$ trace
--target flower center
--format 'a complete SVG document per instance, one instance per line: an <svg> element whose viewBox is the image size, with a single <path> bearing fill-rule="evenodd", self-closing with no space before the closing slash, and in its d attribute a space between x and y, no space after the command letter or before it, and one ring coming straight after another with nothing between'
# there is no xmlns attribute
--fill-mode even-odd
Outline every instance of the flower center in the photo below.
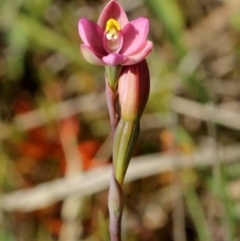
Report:
<svg viewBox="0 0 240 241"><path fill-rule="evenodd" d="M104 35L103 42L105 48L108 53L118 53L120 50L122 46L123 42L123 36L122 36L120 24L114 19L112 18L107 21Z"/></svg>
<svg viewBox="0 0 240 241"><path fill-rule="evenodd" d="M112 18L108 20L106 26L106 37L108 40L112 40L113 41L118 39L119 35L119 33L121 29L119 23L114 19Z"/></svg>

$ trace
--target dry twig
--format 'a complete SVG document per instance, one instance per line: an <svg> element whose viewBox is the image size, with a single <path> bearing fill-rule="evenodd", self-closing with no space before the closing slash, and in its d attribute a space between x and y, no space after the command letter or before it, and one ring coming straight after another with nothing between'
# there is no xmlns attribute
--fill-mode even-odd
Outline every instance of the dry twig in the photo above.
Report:
<svg viewBox="0 0 240 241"><path fill-rule="evenodd" d="M105 109L105 97L103 93L99 94L95 94L79 97L78 98L62 102L53 106L48 107L45 112L41 109L32 111L28 113L19 115L13 120L12 124L0 123L0 140L9 138L13 134L14 130L25 131L29 130L47 123L53 120L61 120L71 116L77 114L84 112L91 112L103 109ZM213 114L211 120L209 120L209 113L206 107L207 106L197 102L180 97L173 96L169 107L173 112L205 121L209 121L228 127L232 129L240 130L240 114L216 107L212 108ZM153 113L149 115L144 115L142 119L143 129L153 128L157 128L161 127L167 124L159 121L161 120L155 121L152 118L156 119Z"/></svg>
<svg viewBox="0 0 240 241"><path fill-rule="evenodd" d="M31 189L18 191L8 194L3 195L0 199L0 209L8 211L14 211L18 210L26 212L31 211L48 206L56 202L65 198L70 195L75 194L80 197L96 193L106 189L109 185L111 166L107 166L95 169L74 177L59 179L39 185ZM133 158L126 176L126 183L134 180L151 176L174 169L174 164L172 160L172 156L170 155L151 154L149 155ZM214 156L217 155L213 149L198 150L195 154L189 155L179 155L179 164L180 168L187 168L203 166L213 165ZM219 148L218 153L219 158L224 164L234 162L240 158L240 150L238 145L236 146L232 146Z"/></svg>

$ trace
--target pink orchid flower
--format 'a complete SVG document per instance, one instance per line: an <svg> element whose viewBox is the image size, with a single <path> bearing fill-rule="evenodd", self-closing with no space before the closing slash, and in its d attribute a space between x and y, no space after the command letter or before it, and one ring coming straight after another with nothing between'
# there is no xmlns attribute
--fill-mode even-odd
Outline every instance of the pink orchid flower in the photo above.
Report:
<svg viewBox="0 0 240 241"><path fill-rule="evenodd" d="M119 3L115 0L111 0L105 7L101 13L97 22L95 23L85 18L80 18L78 26L79 30L79 34L83 42L81 46L81 51L83 56L89 63L97 65L130 65L135 64L145 59L152 49L153 45L151 41L146 40L149 29L149 23L148 19L141 17L129 22L125 12Z"/></svg>

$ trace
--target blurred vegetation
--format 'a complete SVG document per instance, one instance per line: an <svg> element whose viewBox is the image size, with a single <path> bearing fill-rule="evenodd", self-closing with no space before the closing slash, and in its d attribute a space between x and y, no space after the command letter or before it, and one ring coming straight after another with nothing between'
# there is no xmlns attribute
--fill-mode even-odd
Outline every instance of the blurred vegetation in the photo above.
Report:
<svg viewBox="0 0 240 241"><path fill-rule="evenodd" d="M68 167L66 153L69 143L74 142L81 157L79 172L109 163L110 159L104 156L98 159L94 158L110 131L107 109L101 98L97 103L82 103L86 108L82 111L74 111L78 106L72 106L74 115L65 117L59 109L49 108L95 93L101 95L104 91L104 69L86 63L81 56L79 49L80 43L77 26L79 18L84 17L96 21L101 10L108 1L100 0L13 0L0 0L0 162L0 195L25 188L33 188L39 184L66 176ZM151 75L151 94L146 110L146 115L154 114L154 122L165 123L160 127L153 127L142 131L136 152L137 156L153 153L166 154L173 153L188 154L202 148L217 149L227 145L238 144L240 140L239 130L192 118L190 108L189 115L177 114L170 106L175 95L201 104L207 108L214 106L236 113L240 112L240 67L240 4L233 0L139 0L119 1L124 7L130 19L142 16L150 19L149 39L154 43L153 53L147 58ZM183 198L182 212L183 230L187 240L212 241L226 240L230 241L239 240L240 232L240 202L239 188L240 162L220 165L217 154L212 166L164 173L127 184L126 217L124 221L125 240L134 241L177 240L174 234L174 205L172 205L172 184L176 181L180 183L180 195L176 199L176 203ZM29 240L44 241L61 240L61 232L64 226L63 209L64 200L46 208L27 213L0 210L0 240L5 241ZM108 240L107 230L107 190L82 199L77 211L78 235L75 240ZM46 122L33 113L32 117L22 122L18 118L37 109L47 117ZM89 106L98 106L93 111Z"/></svg>

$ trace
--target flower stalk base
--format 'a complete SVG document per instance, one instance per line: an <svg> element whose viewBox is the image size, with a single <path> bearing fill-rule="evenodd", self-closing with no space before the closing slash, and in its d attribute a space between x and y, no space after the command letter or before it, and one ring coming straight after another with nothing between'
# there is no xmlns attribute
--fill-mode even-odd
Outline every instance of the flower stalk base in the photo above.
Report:
<svg viewBox="0 0 240 241"><path fill-rule="evenodd" d="M109 229L110 233L111 241L121 241L121 222L124 205L124 194L121 186L116 179L114 173L112 173L110 185L108 200L109 215L110 219Z"/></svg>

